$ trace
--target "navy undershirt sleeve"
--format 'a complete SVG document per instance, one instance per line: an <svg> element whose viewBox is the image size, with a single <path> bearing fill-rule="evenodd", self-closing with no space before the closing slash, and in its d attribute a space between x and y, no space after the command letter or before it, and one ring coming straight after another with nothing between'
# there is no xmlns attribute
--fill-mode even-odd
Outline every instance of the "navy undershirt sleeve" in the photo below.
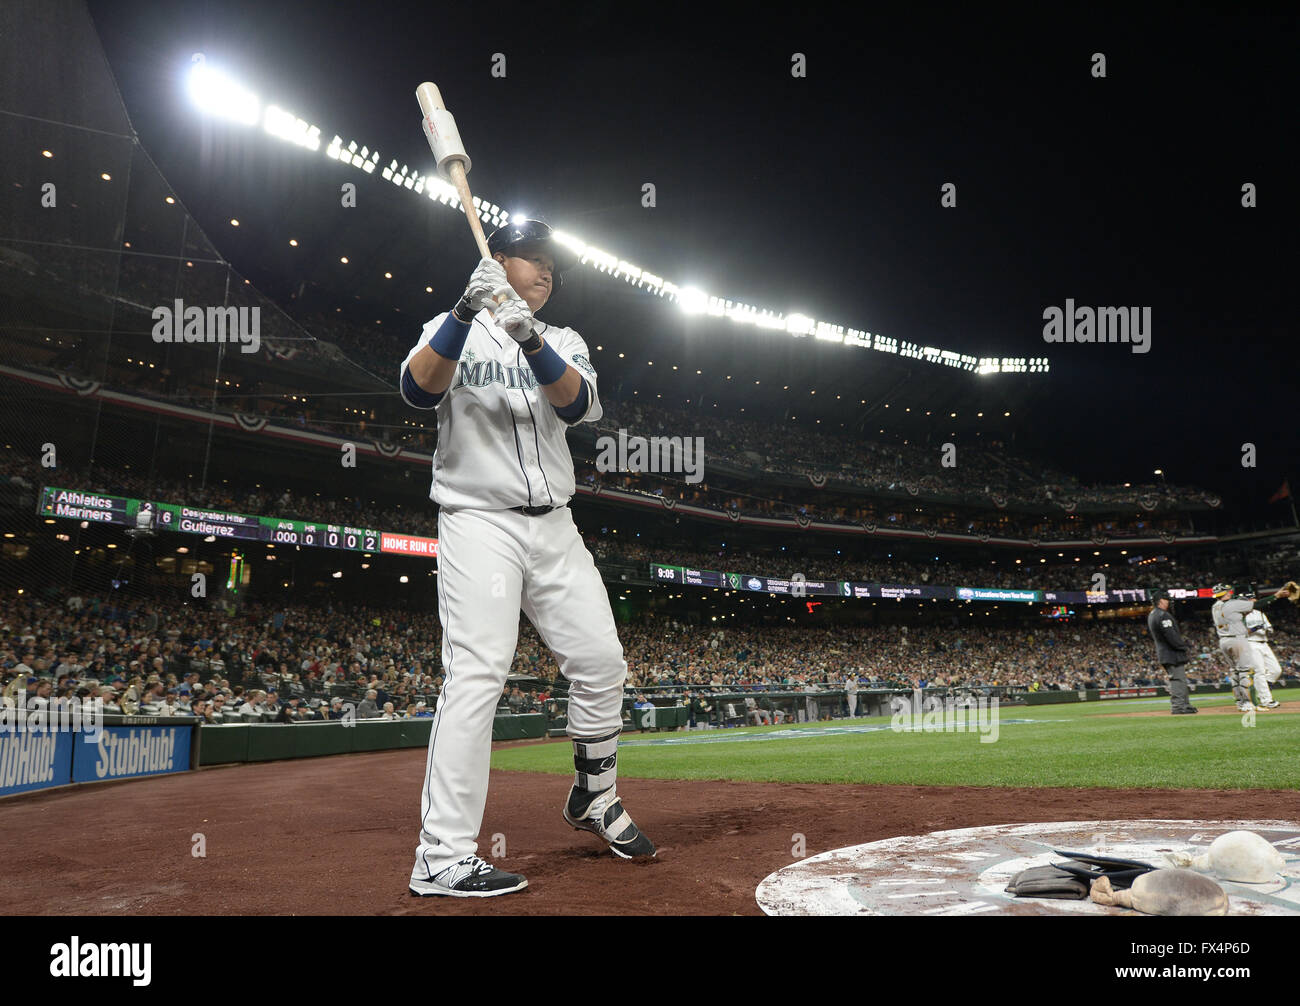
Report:
<svg viewBox="0 0 1300 1006"><path fill-rule="evenodd" d="M577 397L573 403L563 407L553 406L558 415L569 420L576 420L587 412L590 400L589 386L583 379L580 384L580 389Z"/></svg>

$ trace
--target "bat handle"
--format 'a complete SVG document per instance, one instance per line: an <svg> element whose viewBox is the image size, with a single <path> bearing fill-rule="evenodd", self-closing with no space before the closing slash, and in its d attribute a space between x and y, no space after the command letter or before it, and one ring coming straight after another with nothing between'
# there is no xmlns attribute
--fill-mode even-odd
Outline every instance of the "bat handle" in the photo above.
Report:
<svg viewBox="0 0 1300 1006"><path fill-rule="evenodd" d="M473 199L463 165L458 162L453 162L448 165L448 171L451 181L457 192L468 219L473 235L482 257L490 257L486 238L480 220L473 204Z"/></svg>

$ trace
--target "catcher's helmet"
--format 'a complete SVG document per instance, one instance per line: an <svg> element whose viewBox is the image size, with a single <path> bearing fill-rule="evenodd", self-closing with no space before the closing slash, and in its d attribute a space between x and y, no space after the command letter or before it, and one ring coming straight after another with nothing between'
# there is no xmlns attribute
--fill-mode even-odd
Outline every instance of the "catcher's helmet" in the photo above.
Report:
<svg viewBox="0 0 1300 1006"><path fill-rule="evenodd" d="M1244 584L1236 586L1236 594L1241 597L1251 599L1256 598L1256 590L1254 584Z"/></svg>
<svg viewBox="0 0 1300 1006"><path fill-rule="evenodd" d="M1212 589L1212 594L1215 599L1227 599L1232 597L1236 593L1235 588L1232 584L1224 583L1218 583Z"/></svg>
<svg viewBox="0 0 1300 1006"><path fill-rule="evenodd" d="M578 255L554 239L553 232L549 225L533 219L526 219L517 223L511 222L496 229L488 238L488 247L490 255L502 252L512 256L525 245L543 251L550 255L554 263L552 274L552 296L561 289L563 272L577 263Z"/></svg>

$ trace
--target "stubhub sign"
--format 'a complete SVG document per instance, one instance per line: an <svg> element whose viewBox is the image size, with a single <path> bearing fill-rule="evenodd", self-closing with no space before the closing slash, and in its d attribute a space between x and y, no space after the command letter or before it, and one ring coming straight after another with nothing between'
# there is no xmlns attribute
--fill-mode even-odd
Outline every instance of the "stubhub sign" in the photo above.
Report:
<svg viewBox="0 0 1300 1006"><path fill-rule="evenodd" d="M0 730L0 796L65 784L69 778L72 759L73 735L69 733L39 732L20 732Z"/></svg>
<svg viewBox="0 0 1300 1006"><path fill-rule="evenodd" d="M191 726L121 727L105 726L97 738L85 734L77 738L77 749L73 762L72 782L91 782L185 771L189 769Z"/></svg>

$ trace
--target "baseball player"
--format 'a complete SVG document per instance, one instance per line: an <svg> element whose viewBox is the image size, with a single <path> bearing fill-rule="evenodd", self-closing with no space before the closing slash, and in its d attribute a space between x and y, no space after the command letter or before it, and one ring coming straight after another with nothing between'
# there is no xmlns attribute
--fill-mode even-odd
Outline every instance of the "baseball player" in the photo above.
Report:
<svg viewBox="0 0 1300 1006"><path fill-rule="evenodd" d="M856 711L859 688L857 673L851 672L847 675L845 686L849 718L856 718Z"/></svg>
<svg viewBox="0 0 1300 1006"><path fill-rule="evenodd" d="M1251 701L1250 690L1256 671L1264 672L1264 667L1248 637L1244 617L1258 605L1270 603L1276 599L1289 596L1286 587L1281 587L1274 595L1256 602L1254 587L1247 586L1238 591L1233 585L1222 583L1212 587L1212 594L1216 599L1211 611L1221 651L1231 661L1234 698L1239 711L1254 711L1256 707Z"/></svg>
<svg viewBox="0 0 1300 1006"><path fill-rule="evenodd" d="M1245 615L1244 622L1247 628L1250 645L1254 651L1256 672L1254 680L1259 706L1265 709L1277 708L1281 703L1275 700L1271 693L1271 684L1278 681L1281 675L1281 666L1268 641L1269 637L1273 632L1273 626L1265 613L1258 610L1252 610Z"/></svg>
<svg viewBox="0 0 1300 1006"><path fill-rule="evenodd" d="M438 432L430 497L440 507L438 592L444 684L432 723L422 800L419 842L408 888L413 894L486 898L526 888L526 878L497 868L475 854L487 795L493 718L516 648L521 607L557 660L570 685L567 731L573 741L575 779L561 814L572 827L598 835L622 859L650 858L657 851L625 811L616 790L616 761L627 667L604 586L567 507L576 489L573 465L565 436L568 426L603 416L587 346L575 330L548 325L534 318L577 257L554 240L547 224L528 220L498 228L487 241L491 256L478 263L457 306L430 321L400 368L401 394L411 407L435 410Z"/></svg>

